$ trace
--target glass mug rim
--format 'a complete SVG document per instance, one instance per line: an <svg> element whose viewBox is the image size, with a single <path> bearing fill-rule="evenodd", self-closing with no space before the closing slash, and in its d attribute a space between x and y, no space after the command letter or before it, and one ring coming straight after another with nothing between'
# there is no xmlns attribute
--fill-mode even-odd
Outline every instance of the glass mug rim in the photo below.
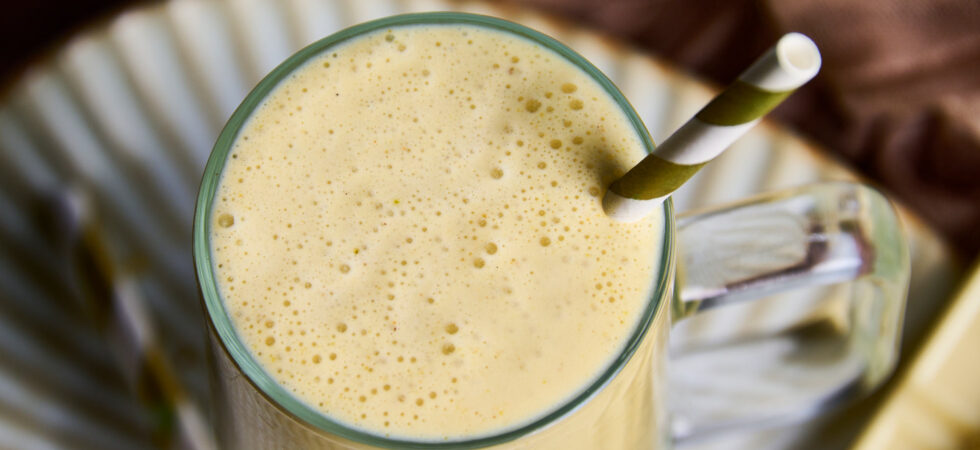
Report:
<svg viewBox="0 0 980 450"><path fill-rule="evenodd" d="M633 108L616 86L598 69L579 54L551 37L522 25L494 17L454 12L433 12L391 16L355 25L318 40L293 54L262 79L236 109L220 133L207 162L198 195L193 224L193 258L198 285L209 328L218 338L216 343L257 392L282 412L306 426L361 444L386 447L463 448L481 447L505 443L540 430L564 418L587 403L617 376L643 342L655 318L662 313L671 288L674 268L674 246L675 228L672 202L668 198L663 207L663 231L659 262L660 271L646 307L627 343L602 374L583 390L543 416L523 425L500 433L464 440L442 441L409 440L387 437L343 424L297 399L264 370L238 336L218 291L211 260L210 232L213 201L228 154L238 134L255 110L280 83L312 59L333 47L365 34L389 27L416 25L468 25L482 27L519 36L556 53L588 74L612 97L629 120L648 153L655 147L645 126Z"/></svg>

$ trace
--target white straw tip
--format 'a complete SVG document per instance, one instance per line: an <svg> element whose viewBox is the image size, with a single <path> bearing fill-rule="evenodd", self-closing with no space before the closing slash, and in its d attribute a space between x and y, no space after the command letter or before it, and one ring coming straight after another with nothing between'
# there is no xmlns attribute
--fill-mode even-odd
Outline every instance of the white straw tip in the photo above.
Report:
<svg viewBox="0 0 980 450"><path fill-rule="evenodd" d="M656 208L662 204L666 196L648 200L639 200L622 197L608 189L602 200L602 205L603 209L607 215L615 220L622 222L635 222L642 219L652 213Z"/></svg>
<svg viewBox="0 0 980 450"><path fill-rule="evenodd" d="M776 46L776 54L780 67L788 75L796 80L793 84L801 85L806 83L818 73L822 62L819 50L815 43L808 37L800 33L792 32L781 37Z"/></svg>

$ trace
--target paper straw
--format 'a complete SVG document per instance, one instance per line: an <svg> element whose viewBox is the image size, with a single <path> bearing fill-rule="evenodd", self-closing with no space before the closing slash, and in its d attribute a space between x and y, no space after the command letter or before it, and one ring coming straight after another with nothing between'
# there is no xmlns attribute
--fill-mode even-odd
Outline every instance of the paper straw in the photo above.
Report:
<svg viewBox="0 0 980 450"><path fill-rule="evenodd" d="M717 156L798 88L814 77L820 68L821 62L819 51L811 39L801 33L790 33L781 37L778 42L739 76L736 80L627 173L609 186L602 203L606 213L614 219L629 222L638 220L650 213L708 162Z"/></svg>
<svg viewBox="0 0 980 450"><path fill-rule="evenodd" d="M155 420L153 432L155 440L193 450L213 450L217 448L203 411L191 399L177 377L177 370L167 356L135 275L126 265L116 260L109 248L109 240L99 221L91 197L80 187L70 186L57 193L49 212L59 220L59 237L65 240L73 277L80 297L99 331L108 341L126 379L138 398L151 413Z"/></svg>

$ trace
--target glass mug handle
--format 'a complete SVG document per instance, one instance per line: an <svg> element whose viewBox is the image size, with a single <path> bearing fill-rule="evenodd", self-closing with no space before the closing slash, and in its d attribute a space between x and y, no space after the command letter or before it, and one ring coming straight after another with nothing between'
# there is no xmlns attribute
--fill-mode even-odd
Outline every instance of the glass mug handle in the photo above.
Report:
<svg viewBox="0 0 980 450"><path fill-rule="evenodd" d="M669 366L669 392L674 442L681 443L735 429L773 425L808 418L870 392L887 378L896 363L910 266L907 246L894 210L883 196L867 186L842 182L811 185L756 197L712 210L678 217L678 273L672 312L674 321Z"/></svg>

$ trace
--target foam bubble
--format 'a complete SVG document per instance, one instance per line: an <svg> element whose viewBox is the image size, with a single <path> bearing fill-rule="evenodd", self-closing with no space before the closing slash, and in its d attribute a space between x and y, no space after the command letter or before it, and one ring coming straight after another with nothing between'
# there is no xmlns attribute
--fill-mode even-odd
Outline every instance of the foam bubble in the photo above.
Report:
<svg viewBox="0 0 980 450"><path fill-rule="evenodd" d="M227 228L231 227L234 223L234 216L228 213L224 213L219 216L217 222L219 226L223 228Z"/></svg>

